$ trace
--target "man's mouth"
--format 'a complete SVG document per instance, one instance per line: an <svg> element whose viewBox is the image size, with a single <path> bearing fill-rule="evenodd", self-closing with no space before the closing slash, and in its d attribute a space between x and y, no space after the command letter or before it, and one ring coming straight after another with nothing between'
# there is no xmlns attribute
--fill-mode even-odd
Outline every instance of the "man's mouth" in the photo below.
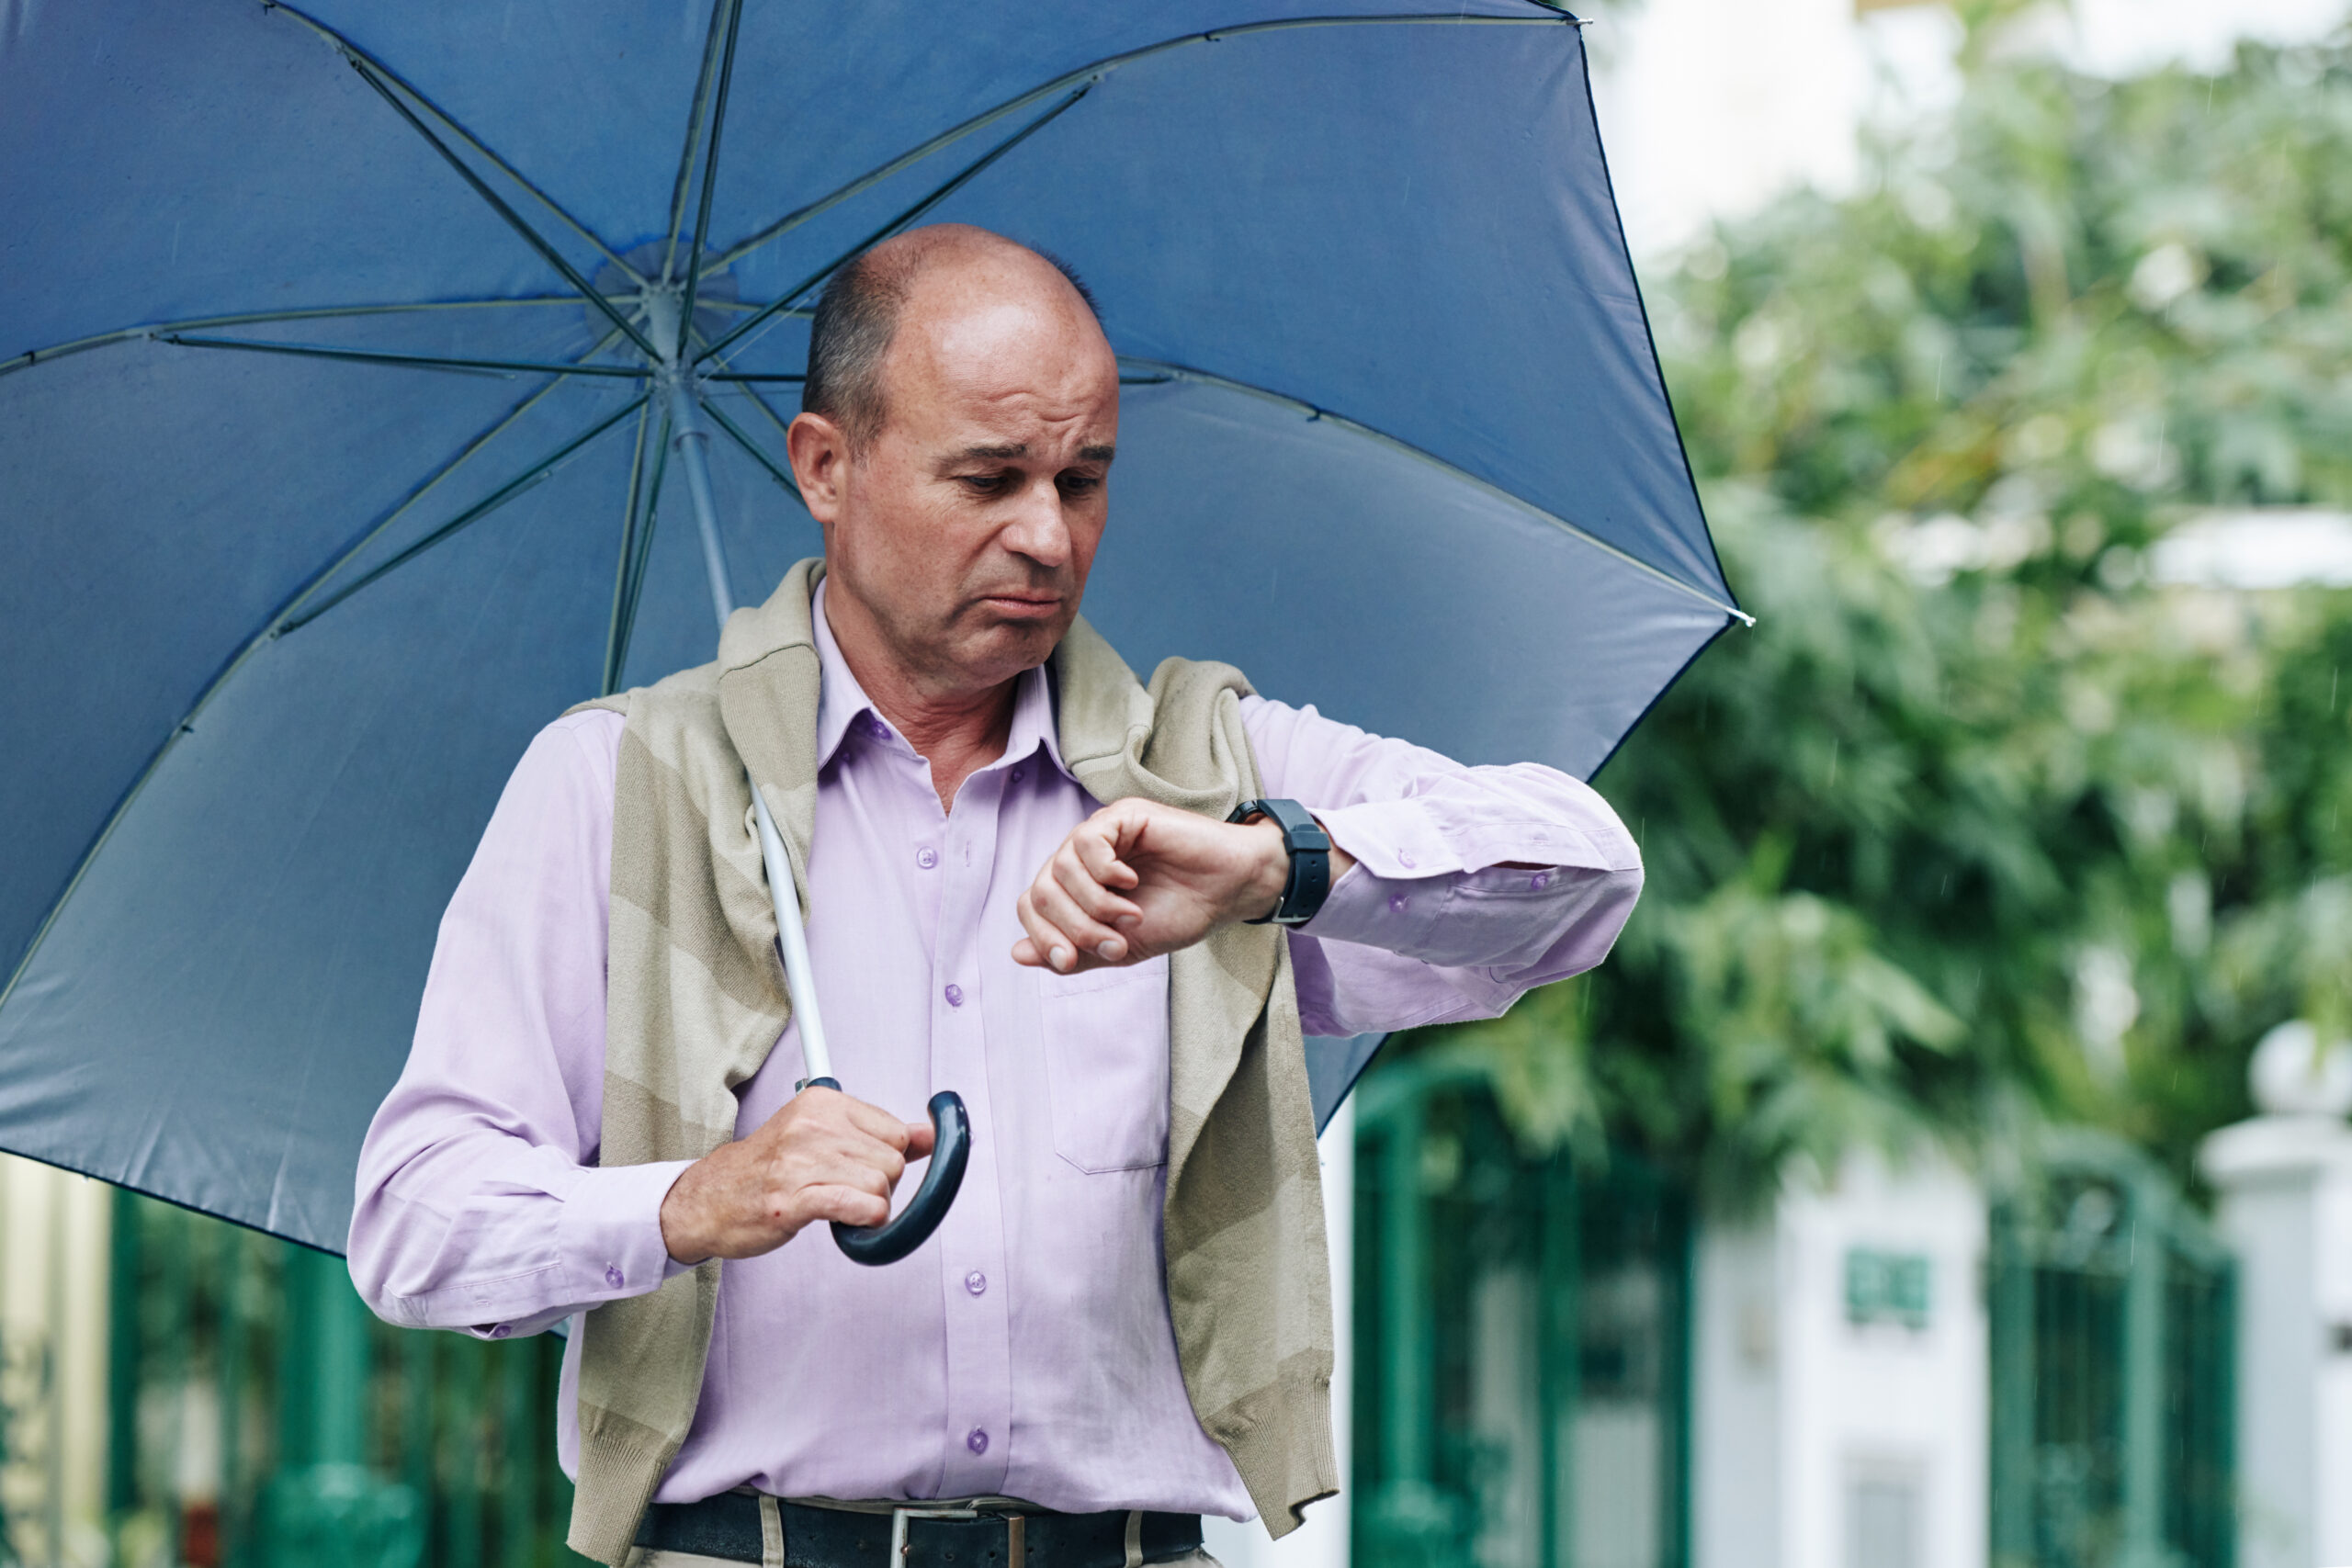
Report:
<svg viewBox="0 0 2352 1568"><path fill-rule="evenodd" d="M985 595L981 601L1001 616L1020 619L1042 619L1049 617L1057 611L1063 601L1061 595L1011 592Z"/></svg>

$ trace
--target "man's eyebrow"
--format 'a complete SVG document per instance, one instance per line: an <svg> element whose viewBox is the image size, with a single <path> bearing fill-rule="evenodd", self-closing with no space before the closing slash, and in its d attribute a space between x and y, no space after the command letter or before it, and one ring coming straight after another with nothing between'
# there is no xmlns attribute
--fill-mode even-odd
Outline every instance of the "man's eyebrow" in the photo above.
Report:
<svg viewBox="0 0 2352 1568"><path fill-rule="evenodd" d="M1078 455L1080 460L1107 463L1114 457L1116 448L1111 444L1098 444L1081 447Z"/></svg>
<svg viewBox="0 0 2352 1568"><path fill-rule="evenodd" d="M1025 443L1006 445L978 445L968 446L962 451L961 457L967 459L1008 460L1027 456L1028 447Z"/></svg>

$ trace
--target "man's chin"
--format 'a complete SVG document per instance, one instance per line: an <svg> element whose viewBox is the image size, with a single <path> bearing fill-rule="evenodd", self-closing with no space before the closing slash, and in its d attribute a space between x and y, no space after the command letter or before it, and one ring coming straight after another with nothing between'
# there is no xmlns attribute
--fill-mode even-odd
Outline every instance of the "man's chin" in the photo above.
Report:
<svg viewBox="0 0 2352 1568"><path fill-rule="evenodd" d="M968 668L981 666L1017 673L1043 663L1051 654L1076 617L1066 612L1048 620L989 615L986 626L966 643L961 661Z"/></svg>

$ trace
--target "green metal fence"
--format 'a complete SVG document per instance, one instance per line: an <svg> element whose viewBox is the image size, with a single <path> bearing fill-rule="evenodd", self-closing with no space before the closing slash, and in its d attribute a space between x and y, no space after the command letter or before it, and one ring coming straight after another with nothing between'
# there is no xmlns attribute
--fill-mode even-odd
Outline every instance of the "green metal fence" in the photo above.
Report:
<svg viewBox="0 0 2352 1568"><path fill-rule="evenodd" d="M353 1291L342 1260L122 1192L113 1212L108 1326L107 1512L117 1562L208 1568L222 1563L276 1568L532 1568L585 1562L560 1547L570 1488L554 1463L553 1426L560 1342L549 1336L492 1344L447 1334L394 1330L373 1318Z"/></svg>
<svg viewBox="0 0 2352 1568"><path fill-rule="evenodd" d="M1996 1568L2232 1568L2236 1535L2233 1488L2234 1274L2229 1256L2180 1201L2169 1180L2132 1148L2103 1136L2077 1133L2055 1145L2031 1182L1993 1208L1988 1287L1992 1366L1992 1538Z"/></svg>
<svg viewBox="0 0 2352 1568"><path fill-rule="evenodd" d="M1567 1154L1532 1157L1516 1146L1479 1075L1407 1059L1376 1070L1359 1091L1356 1198L1353 1539L1362 1563L1498 1568L1681 1568L1688 1561L1690 1219L1683 1194L1643 1166L1618 1158L1601 1177L1578 1172Z"/></svg>

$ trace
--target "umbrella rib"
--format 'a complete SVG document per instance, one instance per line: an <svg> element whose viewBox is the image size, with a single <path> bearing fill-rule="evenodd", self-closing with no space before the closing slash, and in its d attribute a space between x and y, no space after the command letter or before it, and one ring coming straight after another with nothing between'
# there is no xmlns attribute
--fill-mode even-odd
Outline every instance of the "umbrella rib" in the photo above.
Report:
<svg viewBox="0 0 2352 1568"><path fill-rule="evenodd" d="M193 348L234 350L401 367L500 375L541 374L559 376L585 375L641 380L645 374L641 367L456 357L259 341L195 336L178 333L157 333L155 341Z"/></svg>
<svg viewBox="0 0 2352 1568"><path fill-rule="evenodd" d="M282 619L277 635L288 634L315 620L376 581L432 549L551 476L568 458L645 405L649 395L641 393L615 412L546 456L474 505L301 614Z"/></svg>
<svg viewBox="0 0 2352 1568"><path fill-rule="evenodd" d="M712 109L707 144L703 160L702 184L698 211L673 356L682 360L689 345L699 286L703 276L701 256L707 241L721 143L734 67L742 7L741 0L717 0L728 8L728 25Z"/></svg>
<svg viewBox="0 0 2352 1568"><path fill-rule="evenodd" d="M1365 25L1426 25L1581 26L1576 17L1555 12L1544 16L1510 17L1429 14L1389 16L1338 16L1272 20L1180 36L1103 58L1074 69L967 119L758 231L707 264L709 272L721 272L752 252L934 153L1073 85L1098 79L1129 63L1177 49L1265 32Z"/></svg>
<svg viewBox="0 0 2352 1568"><path fill-rule="evenodd" d="M314 594L402 516L423 502L427 495L488 446L489 443L562 387L569 372L559 375L514 405L505 414L473 438L446 464L409 491L401 502L350 543L325 568L317 573L281 608L255 641L266 640L282 629L285 618L300 612ZM606 350L619 335L609 331L582 356L583 360Z"/></svg>
<svg viewBox="0 0 2352 1568"><path fill-rule="evenodd" d="M22 353L0 363L0 376L96 348L122 343L150 340L168 333L246 325L410 312L545 305L577 308L581 301L572 294L558 296L490 299L322 307L205 317L127 327ZM723 302L710 301L715 308Z"/></svg>
<svg viewBox="0 0 2352 1568"><path fill-rule="evenodd" d="M588 302L612 321L651 361L661 358L651 344L606 297L573 268L546 238L538 233L466 163L424 122L367 61L355 51L345 56L353 70L423 137L495 212Z"/></svg>
<svg viewBox="0 0 2352 1568"><path fill-rule="evenodd" d="M1310 420L1331 423L1467 483L1566 534L1579 540L1734 619L1753 627L1754 616L1584 528L1424 449L1363 423L1283 392L1182 365L1120 355L1121 367L1136 368L1159 380L1195 383L1246 394L1306 414Z"/></svg>
<svg viewBox="0 0 2352 1568"><path fill-rule="evenodd" d="M646 277L545 191L474 135L417 87L368 51L284 0L268 0L264 9L280 11L316 35L358 69L365 77L371 71L416 101L471 149L500 170L561 222L585 240L637 285L645 284Z"/></svg>
<svg viewBox="0 0 2352 1568"><path fill-rule="evenodd" d="M787 309L851 257L910 225L1034 134L1080 101L1092 89L1091 82L1082 84L1057 103L842 254L834 257L773 302L741 320L695 356L695 363L719 353L772 317Z"/></svg>
<svg viewBox="0 0 2352 1568"><path fill-rule="evenodd" d="M608 684L616 683L625 666L644 584L651 544L658 525L659 502L664 479L673 425L670 414L665 411L657 446L651 479L646 496L643 527L637 533L634 559L628 566L627 602L608 645Z"/></svg>
<svg viewBox="0 0 2352 1568"><path fill-rule="evenodd" d="M760 411L778 433L786 437L788 445L790 422L781 417L758 391L754 384L745 383L742 389L742 396ZM715 379L721 378L718 374L707 378ZM723 367L726 362L722 357L719 362ZM795 494L798 494L796 484ZM800 378L805 382L805 376Z"/></svg>
<svg viewBox="0 0 2352 1568"><path fill-rule="evenodd" d="M649 399L639 410L624 516L599 694L610 694L616 688L619 673L616 653L618 644L622 614L627 593L643 483L646 477L646 442L653 406Z"/></svg>
<svg viewBox="0 0 2352 1568"><path fill-rule="evenodd" d="M388 513L368 526L272 613L265 624L212 678L155 750L85 850L0 990L0 1008L4 1008L87 872L181 736L191 733L197 719L254 655L283 629L287 619L382 532L564 383L560 376L517 402L504 415L471 439L448 462L413 488ZM588 352L600 353L619 334L609 333Z"/></svg>
<svg viewBox="0 0 2352 1568"><path fill-rule="evenodd" d="M749 435L717 405L716 400L707 400L701 405L703 412L709 413L721 428L782 487L786 489L805 508L806 502L788 469L779 465L751 439Z"/></svg>
<svg viewBox="0 0 2352 1568"><path fill-rule="evenodd" d="M721 36L720 24L727 0L714 0L702 62L690 111L687 132L675 177L665 231L666 243L660 282L666 287L674 277L675 261L696 153L702 139L703 116L707 106Z"/></svg>

